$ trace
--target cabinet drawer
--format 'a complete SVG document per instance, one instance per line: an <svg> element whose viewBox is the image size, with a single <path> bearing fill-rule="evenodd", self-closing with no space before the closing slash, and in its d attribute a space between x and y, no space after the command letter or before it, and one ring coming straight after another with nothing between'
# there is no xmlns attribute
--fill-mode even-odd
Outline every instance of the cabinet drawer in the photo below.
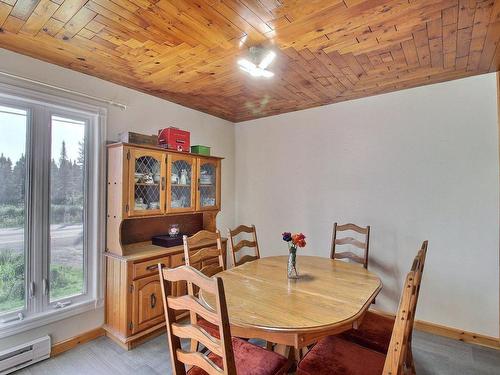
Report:
<svg viewBox="0 0 500 375"><path fill-rule="evenodd" d="M146 261L135 263L133 265L133 280L154 274L158 274L158 266L157 268L158 262L162 264L166 267L170 267L170 257L160 257L162 258L157 258Z"/></svg>
<svg viewBox="0 0 500 375"><path fill-rule="evenodd" d="M170 266L172 268L178 267L185 264L185 260L184 253L181 253L173 255L170 258L171 261Z"/></svg>

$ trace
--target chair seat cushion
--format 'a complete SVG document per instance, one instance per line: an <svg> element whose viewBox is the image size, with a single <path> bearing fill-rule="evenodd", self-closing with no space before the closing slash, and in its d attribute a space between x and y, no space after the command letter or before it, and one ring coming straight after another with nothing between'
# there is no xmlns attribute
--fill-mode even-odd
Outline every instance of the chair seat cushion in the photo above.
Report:
<svg viewBox="0 0 500 375"><path fill-rule="evenodd" d="M394 325L394 318L384 316L368 311L365 316L359 328L350 330L339 335L344 339L365 347L379 352L385 354L387 353Z"/></svg>
<svg viewBox="0 0 500 375"><path fill-rule="evenodd" d="M212 336L216 338L220 338L220 336L219 327L210 322L203 318L199 317L197 323L198 326L204 329L208 333Z"/></svg>
<svg viewBox="0 0 500 375"><path fill-rule="evenodd" d="M382 375L385 359L385 355L342 339L337 336L330 336L319 341L305 356L299 363L297 371L297 375Z"/></svg>
<svg viewBox="0 0 500 375"><path fill-rule="evenodd" d="M274 352L265 349L241 339L233 337L232 342L237 374L240 375L272 375L285 374L289 366L288 359ZM222 358L212 353L207 356L222 369L223 367ZM188 372L189 375L207 375L205 371L197 367L192 367Z"/></svg>

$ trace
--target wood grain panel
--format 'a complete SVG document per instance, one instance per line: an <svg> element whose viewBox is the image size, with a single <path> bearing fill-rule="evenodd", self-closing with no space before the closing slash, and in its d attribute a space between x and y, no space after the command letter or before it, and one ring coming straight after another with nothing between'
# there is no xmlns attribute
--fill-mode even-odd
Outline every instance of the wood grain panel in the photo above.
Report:
<svg viewBox="0 0 500 375"><path fill-rule="evenodd" d="M236 122L484 73L498 70L500 62L500 0L314 0L251 1L240 0L0 0L0 47L11 50L104 79ZM273 48L277 53L277 58L270 68L276 76L268 80L251 78L238 68L236 60L248 54L248 47L255 45Z"/></svg>

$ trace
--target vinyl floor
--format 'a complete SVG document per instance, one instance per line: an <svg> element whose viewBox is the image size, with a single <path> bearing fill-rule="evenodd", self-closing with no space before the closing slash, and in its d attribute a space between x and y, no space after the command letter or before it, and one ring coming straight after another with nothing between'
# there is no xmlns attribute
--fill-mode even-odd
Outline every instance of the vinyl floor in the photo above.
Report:
<svg viewBox="0 0 500 375"><path fill-rule="evenodd" d="M59 356L18 371L16 375L70 375L90 374L94 375L109 374L138 375L164 375L171 374L170 360L165 335L162 335L130 351L125 351L115 344L108 338L102 337L86 344L82 345ZM416 331L413 338L414 356L418 375L500 375L500 351L469 344L421 332Z"/></svg>

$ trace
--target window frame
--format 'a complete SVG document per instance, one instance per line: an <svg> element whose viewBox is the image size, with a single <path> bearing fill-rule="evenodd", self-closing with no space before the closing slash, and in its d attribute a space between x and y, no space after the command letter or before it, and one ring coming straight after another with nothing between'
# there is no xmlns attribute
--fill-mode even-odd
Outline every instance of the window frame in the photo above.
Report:
<svg viewBox="0 0 500 375"><path fill-rule="evenodd" d="M26 152L27 174L26 178L25 241L25 304L23 309L0 315L0 337L7 336L101 307L103 302L102 253L104 246L104 219L105 211L104 202L106 118L107 112L106 108L94 104L39 91L14 86L0 82L0 104L29 111L26 135ZM84 229L84 290L82 294L50 301L50 290L46 294L42 287L44 278L47 286L50 285L49 276L50 258L50 161L52 116L68 117L72 119L85 121L85 138ZM35 281L34 298L29 298L30 281ZM22 320L14 319L20 312L24 315ZM43 142L33 142L36 140L43 139ZM64 306L57 306L59 302Z"/></svg>

